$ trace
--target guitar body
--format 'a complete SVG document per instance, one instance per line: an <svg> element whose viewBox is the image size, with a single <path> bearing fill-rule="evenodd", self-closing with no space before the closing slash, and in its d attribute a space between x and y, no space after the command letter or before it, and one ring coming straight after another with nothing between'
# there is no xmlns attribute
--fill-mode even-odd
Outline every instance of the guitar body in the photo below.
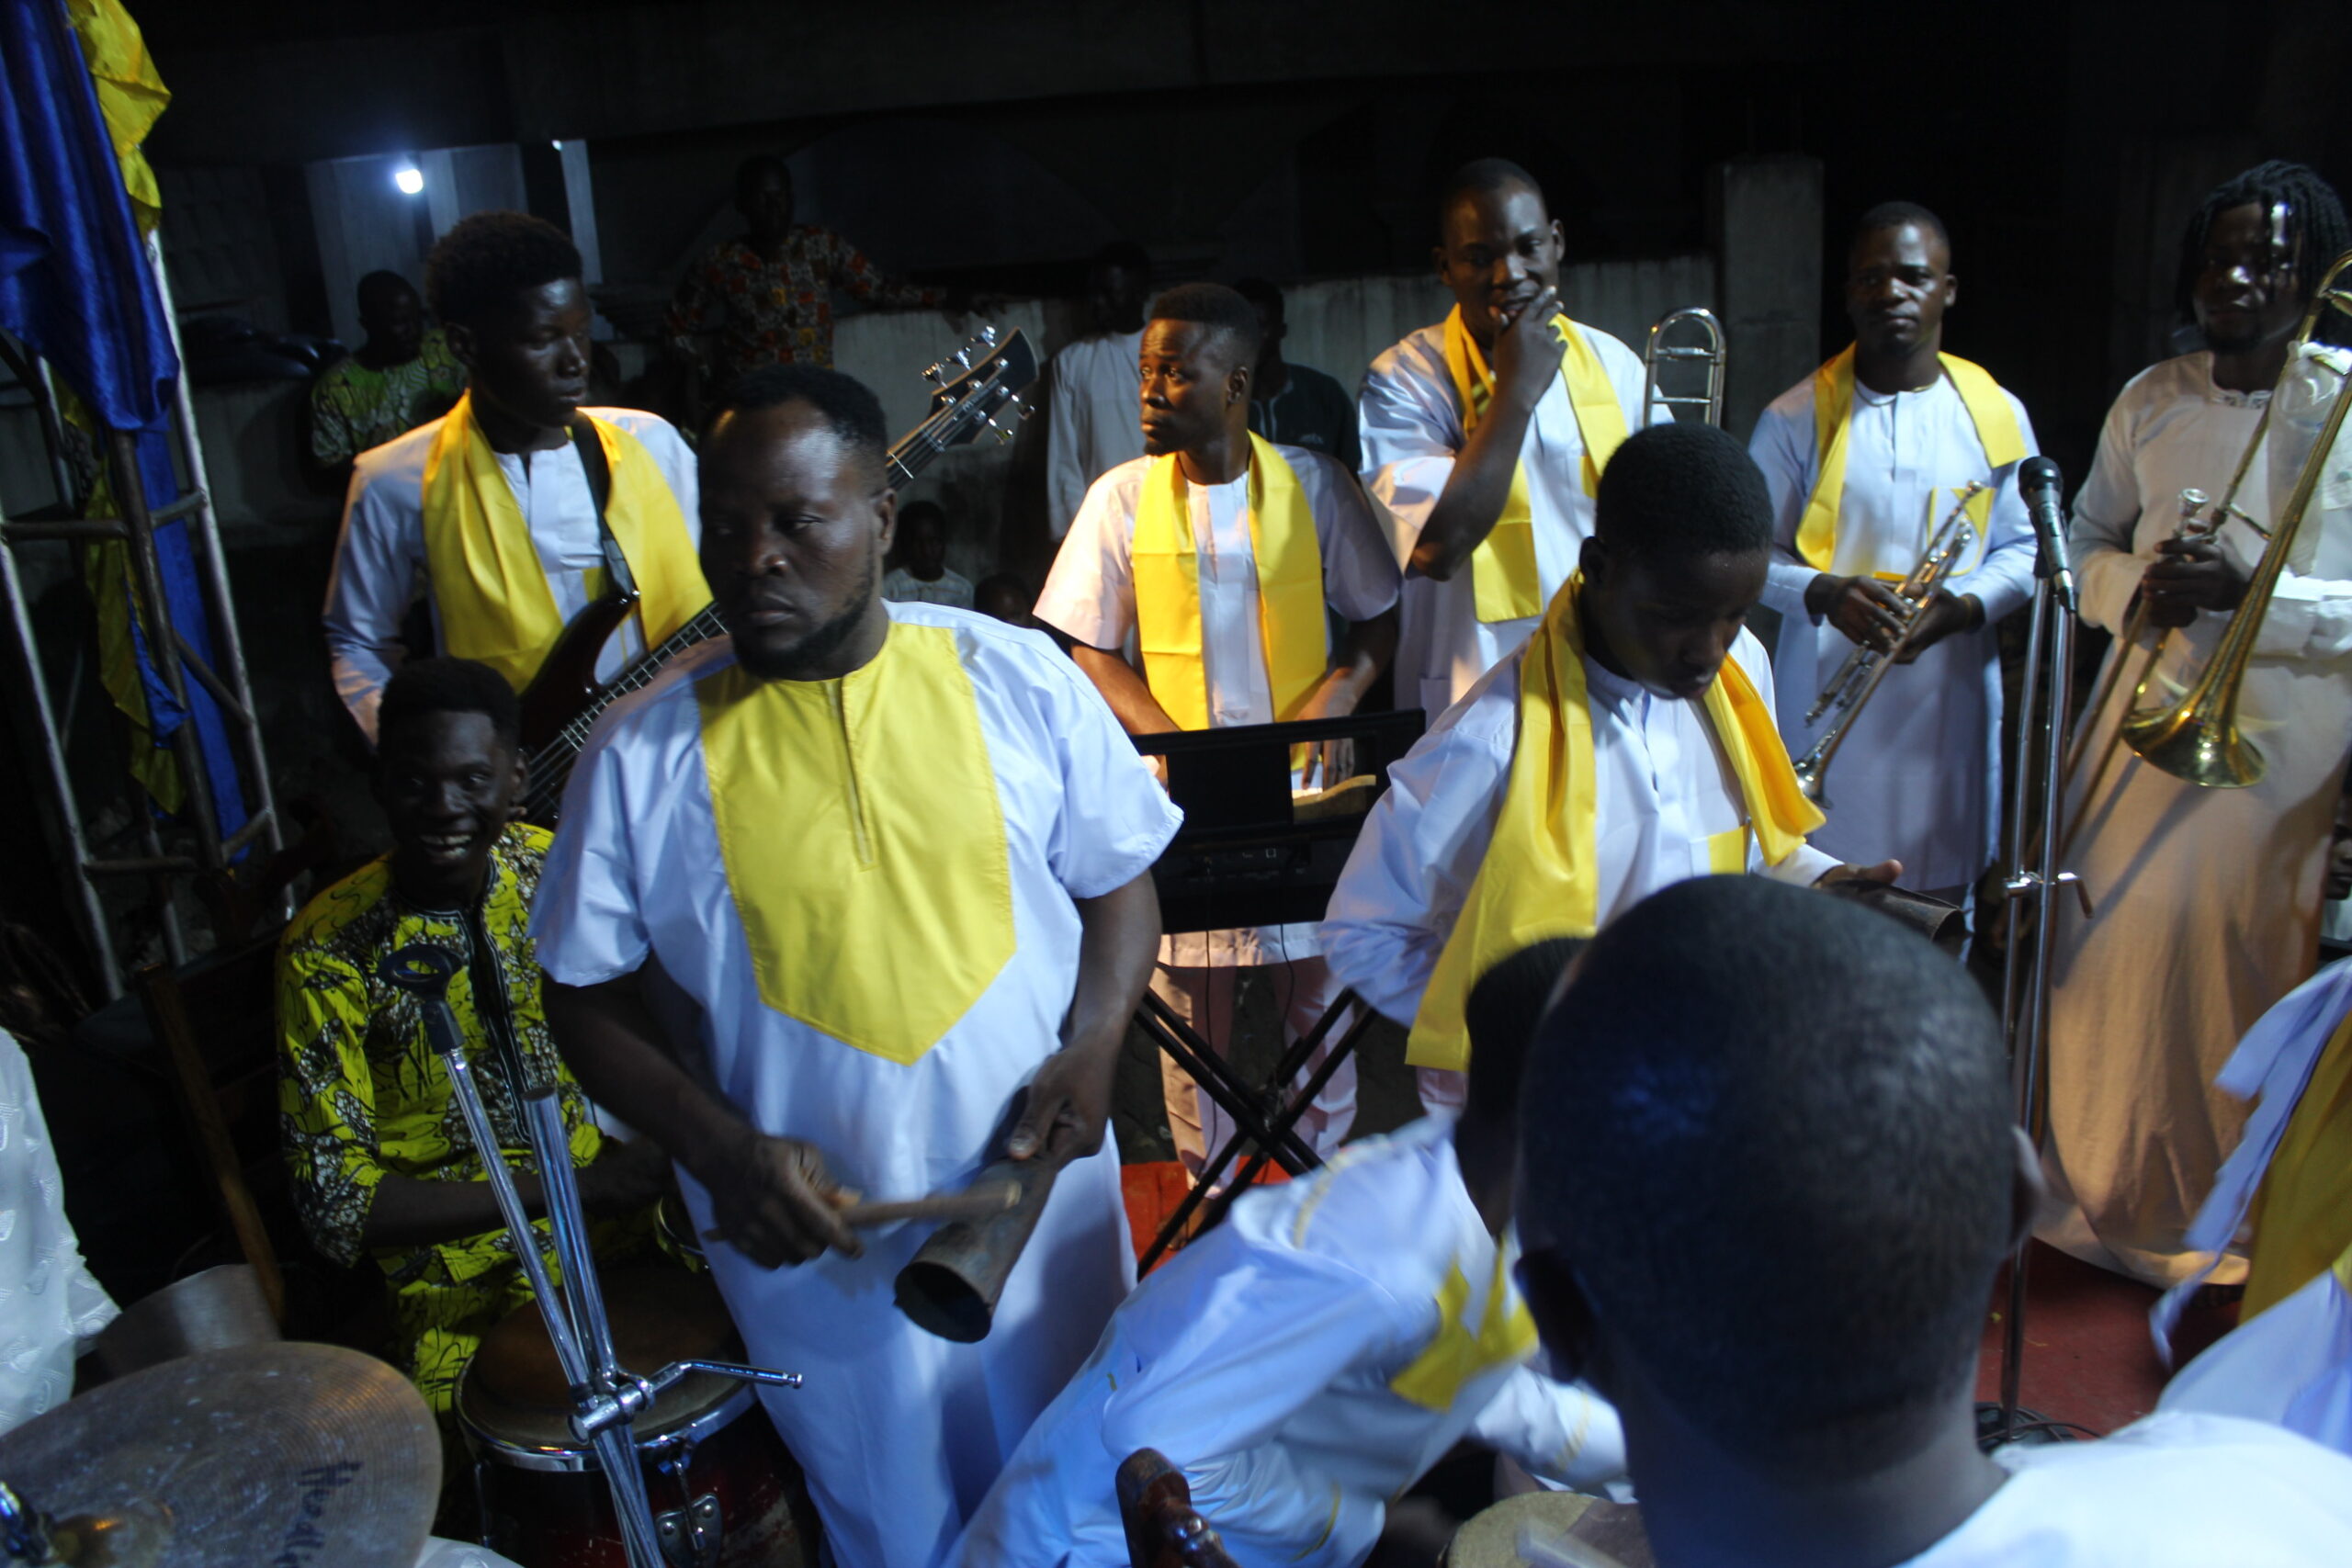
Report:
<svg viewBox="0 0 2352 1568"><path fill-rule="evenodd" d="M588 708L603 690L596 674L597 665L611 638L636 606L637 596L610 593L591 603L567 625L534 678L520 696L522 741L526 752L537 752L554 740L566 725Z"/></svg>

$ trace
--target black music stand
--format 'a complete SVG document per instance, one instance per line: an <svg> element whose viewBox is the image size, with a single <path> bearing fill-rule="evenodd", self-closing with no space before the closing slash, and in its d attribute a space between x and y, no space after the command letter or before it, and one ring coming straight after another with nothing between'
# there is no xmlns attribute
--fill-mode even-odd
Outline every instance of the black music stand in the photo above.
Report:
<svg viewBox="0 0 2352 1568"><path fill-rule="evenodd" d="M1426 722L1416 709L1336 718L1134 737L1138 752L1165 758L1170 796L1185 812L1184 825L1152 868L1165 931L1174 933L1320 920L1372 802L1386 788L1388 768L1419 739ZM1372 1024L1373 1011L1359 1004L1356 1020L1309 1080L1291 1095L1288 1086L1356 997L1344 991L1312 1029L1284 1051L1265 1086L1250 1085L1159 998L1147 991L1135 1022L1233 1120L1237 1131L1216 1153L1140 1261L1147 1271L1172 1245L1204 1201L1212 1202L1201 1228L1212 1227L1272 1158L1295 1177L1322 1163L1293 1129L1335 1071L1355 1052ZM1356 744L1354 773L1378 781L1342 814L1302 820L1295 815L1290 784L1292 748L1304 743L1345 739ZM1214 1201L1207 1194L1247 1141L1255 1146L1239 1174Z"/></svg>

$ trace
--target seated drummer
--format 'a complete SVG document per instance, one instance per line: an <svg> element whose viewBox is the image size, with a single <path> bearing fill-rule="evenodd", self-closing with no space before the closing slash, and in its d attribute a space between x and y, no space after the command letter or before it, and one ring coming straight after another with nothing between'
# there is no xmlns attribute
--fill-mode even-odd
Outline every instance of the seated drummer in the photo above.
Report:
<svg viewBox="0 0 2352 1568"><path fill-rule="evenodd" d="M2016 1129L1998 1026L1966 971L1880 914L1745 877L1689 881L1651 897L1597 937L1531 1046L1520 1106L1519 1276L1555 1369L1587 1376L1620 1411L1647 1537L1660 1568L1736 1563L1769 1568L2042 1568L2352 1563L2352 1461L2267 1422L2158 1413L2100 1440L1979 1450L1973 1402L1982 1331L1997 1272L2030 1226L2044 1190L2034 1148Z"/></svg>
<svg viewBox="0 0 2352 1568"><path fill-rule="evenodd" d="M606 1139L592 1119L589 1103L549 1043L527 919L549 833L511 819L523 781L516 694L492 668L468 660L436 659L408 664L384 690L376 785L395 847L311 900L282 940L277 975L281 1114L297 1209L311 1243L331 1260L349 1267L372 1257L388 1279L395 1343L389 1359L410 1374L439 1417L450 1414L458 1380L483 1333L531 1296L440 1060L426 1042L415 1000L379 977L381 959L409 943L432 942L478 956L451 978L447 998L474 1060L492 1059L473 978L486 971L501 983L497 1000L525 1056L554 1073L584 1207L592 1217L631 1222L597 1236L599 1253L640 1240L666 1175L666 1160L650 1141ZM485 1070L474 1076L512 1165L528 1145L502 1075ZM537 1177L518 1169L516 1179L534 1214L545 1212Z"/></svg>
<svg viewBox="0 0 2352 1568"><path fill-rule="evenodd" d="M1030 1428L949 1560L964 1568L1048 1563L1057 1568L1124 1568L1129 1561L1114 1477L1136 1449L1157 1449L1185 1476L1193 1504L1239 1562L1351 1568L1381 1545L1384 1561L1429 1560L1448 1532L1435 1519L1389 1505L1466 1436L1507 1452L1545 1479L1588 1490L1623 1474L1625 1452L1614 1412L1581 1387L1553 1382L1528 1368L1535 1334L1510 1272L1509 1216L1520 1066L1535 1021L1579 942L1558 939L1513 953L1482 977L1466 1004L1476 1048L1463 1113L1438 1112L1391 1134L1357 1142L1308 1179L1245 1194L1226 1222L1142 1282L1114 1317L1088 1363Z"/></svg>

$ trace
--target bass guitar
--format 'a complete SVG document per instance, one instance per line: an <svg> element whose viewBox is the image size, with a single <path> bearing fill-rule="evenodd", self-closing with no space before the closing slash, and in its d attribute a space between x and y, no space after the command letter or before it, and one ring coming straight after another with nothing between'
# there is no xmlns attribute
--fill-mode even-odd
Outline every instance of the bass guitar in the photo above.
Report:
<svg viewBox="0 0 2352 1568"><path fill-rule="evenodd" d="M668 637L605 682L594 675L607 643L639 603L636 592L616 588L582 610L567 626L521 698L521 735L527 758L524 818L552 828L571 769L599 717L615 701L650 683L680 654L727 631L716 605L707 605ZM1031 409L1020 400L1038 377L1038 360L1026 336L1017 329L1001 341L996 328L984 326L976 337L923 373L935 387L925 420L891 446L885 471L894 487L908 484L940 454L976 440L984 429L1009 442L1013 428L997 422L1000 412L1025 419Z"/></svg>

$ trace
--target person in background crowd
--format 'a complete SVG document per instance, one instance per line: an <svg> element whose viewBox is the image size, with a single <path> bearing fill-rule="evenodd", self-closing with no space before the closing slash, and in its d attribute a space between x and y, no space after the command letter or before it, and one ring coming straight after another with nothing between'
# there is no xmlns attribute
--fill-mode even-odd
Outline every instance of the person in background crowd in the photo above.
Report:
<svg viewBox="0 0 2352 1568"><path fill-rule="evenodd" d="M1252 387L1249 428L1270 441L1312 450L1335 458L1351 472L1361 467L1355 401L1337 379L1317 369L1286 361L1282 346L1287 332L1283 294L1271 280L1250 276L1233 286L1259 313L1262 344Z"/></svg>
<svg viewBox="0 0 2352 1568"><path fill-rule="evenodd" d="M885 574L881 596L888 601L935 604L967 609L974 607L974 584L946 566L946 517L944 509L935 502L919 501L907 503L899 512L899 536L901 562Z"/></svg>
<svg viewBox="0 0 2352 1568"><path fill-rule="evenodd" d="M357 349L320 374L311 391L311 455L322 470L347 479L349 464L359 453L386 443L447 412L467 384L466 369L452 353L441 327L426 325L423 303L415 288L397 272L376 271L360 279L356 288L359 321L367 335Z"/></svg>
<svg viewBox="0 0 2352 1568"><path fill-rule="evenodd" d="M1138 364L1145 310L1150 295L1150 260L1140 245L1124 240L1104 246L1093 258L1088 281L1091 332L1058 349L1049 362L1047 487L1049 532L1056 541L1066 536L1092 482L1108 469L1144 455L1144 442L1137 419Z"/></svg>
<svg viewBox="0 0 2352 1568"><path fill-rule="evenodd" d="M1036 626L1034 613L1035 597L1023 579L1012 572L997 572L983 578L974 588L974 609L1013 626L1034 629Z"/></svg>

